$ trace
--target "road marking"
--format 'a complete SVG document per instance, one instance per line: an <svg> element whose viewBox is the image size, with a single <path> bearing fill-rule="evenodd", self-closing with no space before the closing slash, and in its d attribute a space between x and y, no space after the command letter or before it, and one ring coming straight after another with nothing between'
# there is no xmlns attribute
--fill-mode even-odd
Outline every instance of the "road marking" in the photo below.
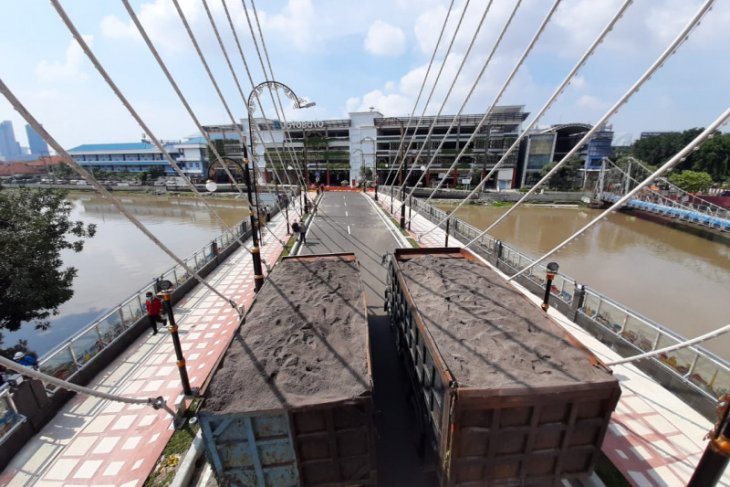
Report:
<svg viewBox="0 0 730 487"><path fill-rule="evenodd" d="M349 235L351 235L350 225L347 225L347 230Z"/></svg>

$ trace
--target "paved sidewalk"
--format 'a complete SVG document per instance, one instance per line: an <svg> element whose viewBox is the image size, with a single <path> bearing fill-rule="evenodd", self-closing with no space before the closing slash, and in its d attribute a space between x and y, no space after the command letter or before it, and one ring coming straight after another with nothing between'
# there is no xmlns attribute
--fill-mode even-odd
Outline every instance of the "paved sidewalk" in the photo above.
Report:
<svg viewBox="0 0 730 487"><path fill-rule="evenodd" d="M78 394L67 403L51 422L24 447L0 476L0 485L19 486L33 485L44 486L78 485L102 487L108 485L141 486L152 471L162 451L173 432L172 419L167 412L140 405L128 405ZM164 328L156 337L146 332L88 386L101 391L135 397L164 397L172 409L182 391L171 338ZM175 317L178 324L191 387L200 387L211 372L218 357L222 354L239 323L237 312L206 288L199 284L175 306ZM241 247L206 278L221 293L248 308L254 296L253 266L250 253ZM287 238L283 211L268 224L261 253L264 260L273 265L280 256L283 246L270 232L285 243ZM297 211L289 210L289 217L292 222L298 219Z"/></svg>
<svg viewBox="0 0 730 487"><path fill-rule="evenodd" d="M612 367L615 377L619 379L622 390L621 398L613 415L601 450L635 487L673 487L687 484L707 444L705 437L712 425L709 421L633 365L627 364ZM616 361L622 357L551 307L549 312L552 317L585 345L604 362ZM411 233L421 247L443 247L446 233L429 220L414 212L411 224ZM521 286L514 284L539 307L542 300ZM390 197L380 196L380 203L386 211L390 211ZM730 486L730 472L726 471L718 485ZM464 247L463 243L450 236L449 247ZM399 218L400 202L395 198L393 208L398 213L394 217Z"/></svg>

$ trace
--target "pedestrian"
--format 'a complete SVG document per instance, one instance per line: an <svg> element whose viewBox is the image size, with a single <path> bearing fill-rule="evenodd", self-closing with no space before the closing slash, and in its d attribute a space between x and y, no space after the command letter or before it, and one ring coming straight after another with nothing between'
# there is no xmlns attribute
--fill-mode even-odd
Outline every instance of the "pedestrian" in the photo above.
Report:
<svg viewBox="0 0 730 487"><path fill-rule="evenodd" d="M151 292L147 292L145 305L147 310L148 321L153 331L153 335L157 335L157 323L162 323L164 327L167 321L160 316L162 309L162 300Z"/></svg>
<svg viewBox="0 0 730 487"><path fill-rule="evenodd" d="M269 222L271 221L271 209L269 205L267 205L265 209L266 217L266 221Z"/></svg>
<svg viewBox="0 0 730 487"><path fill-rule="evenodd" d="M299 224L300 240L302 244L306 244L306 228L303 222L303 221L300 220Z"/></svg>
<svg viewBox="0 0 730 487"><path fill-rule="evenodd" d="M32 352L25 353L21 351L17 351L14 355L13 360L19 364L28 367L35 369L39 368L38 367L38 362L36 354Z"/></svg>

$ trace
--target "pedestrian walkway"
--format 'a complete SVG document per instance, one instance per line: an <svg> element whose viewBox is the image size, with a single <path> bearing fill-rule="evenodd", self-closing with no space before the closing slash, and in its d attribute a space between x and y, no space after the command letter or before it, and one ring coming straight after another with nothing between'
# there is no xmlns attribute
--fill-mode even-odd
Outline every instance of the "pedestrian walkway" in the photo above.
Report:
<svg viewBox="0 0 730 487"><path fill-rule="evenodd" d="M687 484L707 444L705 436L713 426L709 421L633 365L627 364L612 367L615 377L620 381L622 394L612 418L601 450L621 472L627 480L637 487L673 487ZM551 308L549 312L554 319L585 345L604 362L616 361L622 357L560 313ZM410 232L422 247L443 247L446 233L429 220L414 212ZM380 205L395 217L399 219L400 201L394 198L393 210L398 214L391 213L390 198L380 197ZM542 300L523 287L512 283L539 307ZM730 486L730 472L725 472L719 485ZM449 240L449 247L463 247L464 244L451 236Z"/></svg>
<svg viewBox="0 0 730 487"><path fill-rule="evenodd" d="M167 412L140 405L129 405L77 394L49 424L24 447L0 476L0 485L19 486L35 485L41 486L79 485L100 487L114 485L128 487L141 486L152 471L163 449L173 433L172 418ZM155 336L146 332L88 385L100 391L140 398L163 396L173 409L182 392L172 341L165 329ZM229 342L239 323L238 313L204 286L198 285L174 307L191 387L201 387ZM253 264L250 253L241 247L207 277L211 285L247 309L254 296ZM287 239L285 218L282 211L269 224L261 251L262 259L271 265L275 264ZM298 218L296 211L289 211L291 223Z"/></svg>

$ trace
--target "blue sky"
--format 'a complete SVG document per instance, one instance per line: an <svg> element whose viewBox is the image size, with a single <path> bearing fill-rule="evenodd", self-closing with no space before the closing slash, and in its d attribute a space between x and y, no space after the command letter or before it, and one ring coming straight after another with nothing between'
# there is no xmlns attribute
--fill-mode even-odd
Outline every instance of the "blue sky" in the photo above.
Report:
<svg viewBox="0 0 730 487"><path fill-rule="evenodd" d="M387 115L410 115L447 9L449 0L372 0L366 3L347 0L259 0L257 4L276 78L292 87L298 94L317 102L316 108L286 111L289 118L311 120L346 117L348 112L374 107ZM60 143L68 148L84 143L138 141L142 132L76 45L48 0L3 1L0 7L0 76ZM730 104L730 67L726 49L730 42L730 2L719 0L695 32L654 78L611 120L618 144L639 136L640 131L677 130L708 124ZM567 91L540 123L595 122L658 56L703 2L696 0L637 0ZM196 130L133 26L120 1L64 0L63 5L106 68L158 137L170 140L193 134ZM622 3L618 0L564 0L548 28L500 103L525 105L527 111L535 113ZM170 0L132 0L132 4L203 123L228 123L228 118L190 44ZM456 113L516 0L495 0L449 101L440 106L488 1L472 0L428 112ZM507 35L465 109L469 113L481 113L488 107L552 2L545 0L524 0ZM217 45L200 0L180 0L236 118L245 116L243 105ZM257 82L263 79L239 0L227 0ZM208 0L247 94L250 90L219 0ZM26 145L24 122L4 99L0 99L0 120L12 119L20 145ZM446 34L449 39L465 0L457 0ZM443 43L435 60L441 64L445 47Z"/></svg>

